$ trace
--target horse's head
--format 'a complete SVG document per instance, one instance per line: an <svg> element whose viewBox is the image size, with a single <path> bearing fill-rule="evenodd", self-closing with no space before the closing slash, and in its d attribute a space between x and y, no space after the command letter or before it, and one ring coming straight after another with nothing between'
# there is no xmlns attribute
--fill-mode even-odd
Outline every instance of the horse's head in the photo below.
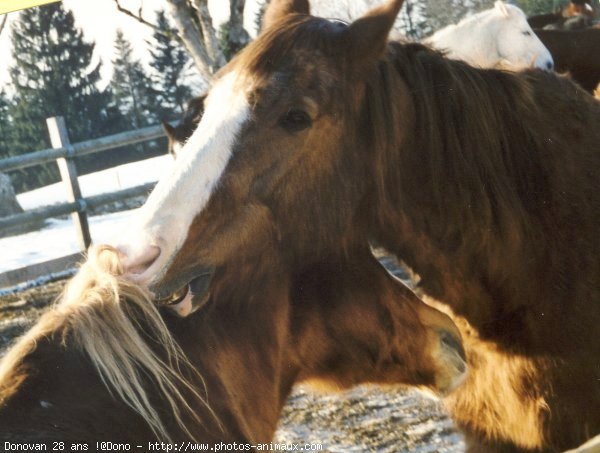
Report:
<svg viewBox="0 0 600 453"><path fill-rule="evenodd" d="M216 75L204 103L205 111L198 127L186 143L172 173L161 180L132 223L130 233L118 240L124 264L132 279L150 285L160 298L191 281L198 286L204 285L215 267L231 260L248 248L259 249L266 240L276 237L286 244L289 260L298 260L319 252L353 224L369 182L366 175L372 162L366 144L373 134L360 126L359 118L369 114L364 106L367 79L373 76L386 47L387 37L402 3L396 0L376 9L349 25L309 16L306 2L273 1L265 28L261 35Z"/></svg>
<svg viewBox="0 0 600 453"><path fill-rule="evenodd" d="M487 48L488 58L495 58L498 62L496 66L511 70L521 70L529 68L538 68L544 70L551 70L554 66L553 59L548 50L536 35L527 21L527 18L523 11L516 6L505 3L501 0L497 0L494 7L486 17L482 25L488 32L489 41Z"/></svg>

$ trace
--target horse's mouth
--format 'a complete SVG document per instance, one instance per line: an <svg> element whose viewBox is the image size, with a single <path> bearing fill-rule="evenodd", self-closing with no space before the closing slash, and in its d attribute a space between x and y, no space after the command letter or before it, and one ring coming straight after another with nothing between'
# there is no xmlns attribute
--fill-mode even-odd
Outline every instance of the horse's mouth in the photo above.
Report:
<svg viewBox="0 0 600 453"><path fill-rule="evenodd" d="M168 296L155 300L159 306L165 307L181 317L185 317L191 314L197 310L207 302L210 296L210 284L212 280L213 272L205 272L194 278L179 289Z"/></svg>
<svg viewBox="0 0 600 453"><path fill-rule="evenodd" d="M162 306L166 306L175 305L183 301L187 294L191 291L190 284L188 284L177 291L165 298L159 299L156 301L158 305Z"/></svg>

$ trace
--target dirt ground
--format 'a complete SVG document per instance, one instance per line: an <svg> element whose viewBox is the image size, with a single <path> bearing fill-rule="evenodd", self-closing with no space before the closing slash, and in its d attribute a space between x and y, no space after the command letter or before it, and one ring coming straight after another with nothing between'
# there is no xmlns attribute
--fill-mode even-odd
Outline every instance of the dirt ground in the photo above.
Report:
<svg viewBox="0 0 600 453"><path fill-rule="evenodd" d="M464 450L463 442L438 402L429 399L415 391L401 388L361 387L338 393L319 394L306 386L298 386L285 405L275 442L304 444L308 443L321 444L324 452L367 452L390 453L410 452L421 453L437 453L460 452ZM34 322L39 316L58 296L64 285L64 281L57 281L16 294L0 297L0 356L15 338Z"/></svg>

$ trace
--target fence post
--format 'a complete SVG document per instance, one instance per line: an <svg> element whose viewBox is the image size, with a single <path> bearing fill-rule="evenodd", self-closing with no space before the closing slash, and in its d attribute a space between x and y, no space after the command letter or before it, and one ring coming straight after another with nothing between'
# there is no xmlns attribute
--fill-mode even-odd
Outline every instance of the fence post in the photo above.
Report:
<svg viewBox="0 0 600 453"><path fill-rule="evenodd" d="M83 199L78 181L77 171L75 161L73 155L73 148L70 142L64 119L62 116L48 118L46 119L52 147L59 148L63 147L68 149L67 157L56 159L62 180L65 185L67 192L67 202L75 202L79 204L79 211L70 214L75 224L79 245L82 251L86 251L91 243L91 239L85 203Z"/></svg>

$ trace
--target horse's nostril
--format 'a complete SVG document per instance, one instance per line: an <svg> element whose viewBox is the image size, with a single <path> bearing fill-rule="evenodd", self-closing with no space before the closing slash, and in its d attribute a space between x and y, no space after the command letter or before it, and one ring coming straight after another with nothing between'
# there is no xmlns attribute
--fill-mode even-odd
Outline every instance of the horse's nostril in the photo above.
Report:
<svg viewBox="0 0 600 453"><path fill-rule="evenodd" d="M441 330L439 333L440 337L440 341L444 347L456 351L463 360L466 361L466 357L464 349L460 338L453 333L449 331L445 330Z"/></svg>
<svg viewBox="0 0 600 453"><path fill-rule="evenodd" d="M546 64L546 66L548 70L552 70L554 66L552 61L548 61Z"/></svg>

